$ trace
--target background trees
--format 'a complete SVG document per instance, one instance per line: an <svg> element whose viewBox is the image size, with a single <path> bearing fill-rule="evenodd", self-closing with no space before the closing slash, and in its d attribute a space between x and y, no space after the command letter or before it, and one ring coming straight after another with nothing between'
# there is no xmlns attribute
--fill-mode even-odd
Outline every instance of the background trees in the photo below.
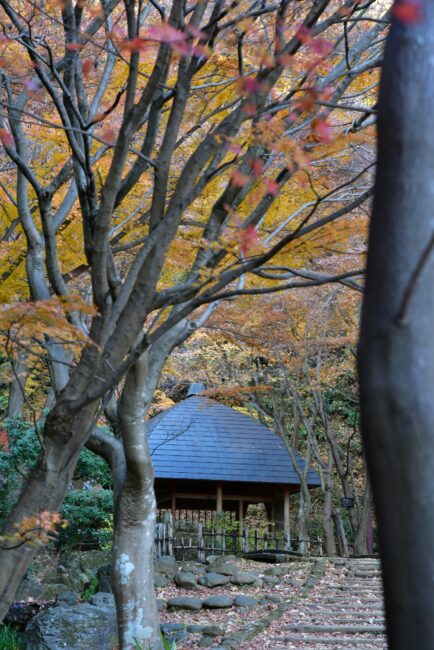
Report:
<svg viewBox="0 0 434 650"><path fill-rule="evenodd" d="M361 207L371 194L371 156L365 140L375 112L373 96L386 22L373 1L262 2L140 2L111 0L101 5L67 0L40 8L28 0L12 3L0 0L2 32L0 137L2 141L3 295L6 302L18 298L21 304L3 309L0 316L15 387L25 386L32 376L19 366L26 354L25 367L48 377L47 413L38 463L25 484L5 528L6 534L26 517L43 510L58 511L84 443L102 455L113 469L115 502L114 565L121 648L133 648L134 639L160 646L152 584L151 532L155 518L151 462L148 454L144 420L162 368L170 352L206 321L213 309L207 305L240 294L255 294L328 282L344 282L356 289L361 267L311 269L311 261L331 243L349 241L352 222L345 217ZM0 617L4 613L35 551L28 545L0 553ZM96 426L103 411L113 430L109 435Z"/></svg>

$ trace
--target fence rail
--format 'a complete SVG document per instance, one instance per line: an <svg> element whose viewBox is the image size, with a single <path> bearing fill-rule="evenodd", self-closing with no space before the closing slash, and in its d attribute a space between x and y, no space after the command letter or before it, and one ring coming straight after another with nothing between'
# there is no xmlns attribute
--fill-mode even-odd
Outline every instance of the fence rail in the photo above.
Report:
<svg viewBox="0 0 434 650"><path fill-rule="evenodd" d="M177 531L170 519L156 525L155 547L157 556L167 555L174 556L180 559L195 559L204 562L206 555L229 554L236 555L262 551L297 551L307 555L321 556L323 552L322 538L301 540L291 539L290 535L282 532L264 532L260 533L256 530L245 527L241 530L237 529L228 530L218 527L207 527L201 523L197 523L189 531Z"/></svg>

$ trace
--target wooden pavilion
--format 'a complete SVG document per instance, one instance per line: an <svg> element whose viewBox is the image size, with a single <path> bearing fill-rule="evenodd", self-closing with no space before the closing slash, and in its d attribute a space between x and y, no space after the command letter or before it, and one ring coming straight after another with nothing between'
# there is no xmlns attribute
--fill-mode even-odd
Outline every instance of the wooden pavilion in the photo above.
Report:
<svg viewBox="0 0 434 650"><path fill-rule="evenodd" d="M290 494L299 491L300 482L286 447L279 437L257 420L200 394L206 388L201 384L192 384L186 399L154 417L148 422L148 433L155 474L155 488L158 508L171 509L174 518L177 510L193 510L222 512L234 512L239 522L243 521L248 505L254 503L265 503L269 521L274 522L277 528L289 533L290 525ZM308 485L313 488L320 485L319 475L312 468L308 473ZM303 459L299 456L300 467L304 466Z"/></svg>

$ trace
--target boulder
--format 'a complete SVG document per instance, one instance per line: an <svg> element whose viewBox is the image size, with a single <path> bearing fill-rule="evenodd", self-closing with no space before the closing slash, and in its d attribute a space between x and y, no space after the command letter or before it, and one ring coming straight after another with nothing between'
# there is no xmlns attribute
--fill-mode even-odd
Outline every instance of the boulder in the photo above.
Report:
<svg viewBox="0 0 434 650"><path fill-rule="evenodd" d="M81 593L85 590L87 585L96 577L98 569L102 566L110 563L110 551L90 550L92 551L80 552L73 551L71 552L66 552L61 555L58 567L59 578L66 587L67 590Z"/></svg>
<svg viewBox="0 0 434 650"><path fill-rule="evenodd" d="M44 587L39 579L35 576L31 574L27 574L23 579L20 584L15 595L15 601L21 601L36 600L41 598L44 591Z"/></svg>
<svg viewBox="0 0 434 650"><path fill-rule="evenodd" d="M240 570L239 566L236 562L232 561L221 560L213 563L207 566L206 571L209 573L217 573L229 576L233 576L237 574Z"/></svg>
<svg viewBox="0 0 434 650"><path fill-rule="evenodd" d="M225 609L233 606L234 600L232 597L225 595L214 595L207 598L203 603L203 607L211 609Z"/></svg>
<svg viewBox="0 0 434 650"><path fill-rule="evenodd" d="M257 606L259 602L256 598L249 596L241 594L235 598L234 604L236 607L240 607L251 608Z"/></svg>
<svg viewBox="0 0 434 650"><path fill-rule="evenodd" d="M78 603L79 595L75 592L69 592L65 591L58 594L55 601L54 605L55 607L62 606L73 606Z"/></svg>
<svg viewBox="0 0 434 650"><path fill-rule="evenodd" d="M156 573L161 573L171 578L173 578L177 571L178 570L175 558L171 556L162 556L155 559L154 564L154 569Z"/></svg>
<svg viewBox="0 0 434 650"><path fill-rule="evenodd" d="M186 562L182 562L180 566L180 571L193 573L194 575L199 576L203 575L205 572L205 566L198 562L188 561Z"/></svg>
<svg viewBox="0 0 434 650"><path fill-rule="evenodd" d="M170 578L167 576L161 573L155 573L154 576L154 586L157 588L162 588L166 586L170 583Z"/></svg>
<svg viewBox="0 0 434 650"><path fill-rule="evenodd" d="M241 585L252 584L256 581L257 576L252 573L245 571L240 571L234 575L231 579L232 584Z"/></svg>
<svg viewBox="0 0 434 650"><path fill-rule="evenodd" d="M170 598L167 602L168 608L173 608L189 610L194 611L201 610L203 602L200 598L181 596Z"/></svg>
<svg viewBox="0 0 434 650"><path fill-rule="evenodd" d="M222 574L210 572L211 573L207 573L199 578L198 581L200 585L212 588L219 586L224 585L230 582L230 577Z"/></svg>
<svg viewBox="0 0 434 650"><path fill-rule="evenodd" d="M116 613L114 607L97 607L87 603L83 603L71 607L62 605L48 609L37 614L26 628L25 637L25 650L82 650L93 650L110 649L116 647L118 643L117 632Z"/></svg>
<svg viewBox="0 0 434 650"><path fill-rule="evenodd" d="M179 587L187 589L197 589L197 584L196 577L193 573L181 571L175 575L174 580L175 584Z"/></svg>

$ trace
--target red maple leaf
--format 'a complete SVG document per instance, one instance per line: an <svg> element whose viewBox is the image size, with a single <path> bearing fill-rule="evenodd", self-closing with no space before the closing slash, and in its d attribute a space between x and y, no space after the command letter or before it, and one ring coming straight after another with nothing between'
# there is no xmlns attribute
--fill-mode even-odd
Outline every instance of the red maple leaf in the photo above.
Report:
<svg viewBox="0 0 434 650"><path fill-rule="evenodd" d="M245 228L241 229L239 237L240 245L240 251L243 257L246 257L250 251L256 247L259 243L258 235L254 225L249 223Z"/></svg>
<svg viewBox="0 0 434 650"><path fill-rule="evenodd" d="M421 4L419 0L401 0L394 3L392 10L394 16L399 20L404 23L413 24L419 22L422 18L422 9Z"/></svg>

